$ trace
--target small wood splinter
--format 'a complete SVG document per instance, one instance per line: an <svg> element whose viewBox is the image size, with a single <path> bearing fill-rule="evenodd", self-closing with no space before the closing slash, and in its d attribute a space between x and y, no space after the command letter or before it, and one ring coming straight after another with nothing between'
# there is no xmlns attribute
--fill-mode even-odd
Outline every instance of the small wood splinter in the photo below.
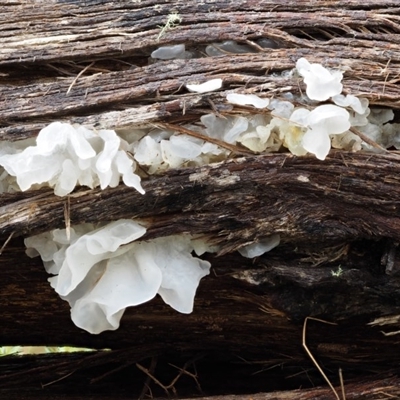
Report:
<svg viewBox="0 0 400 400"><path fill-rule="evenodd" d="M64 217L66 230L66 234L67 240L70 240L71 225L70 220L70 196L67 196L67 200L65 204L64 205Z"/></svg>

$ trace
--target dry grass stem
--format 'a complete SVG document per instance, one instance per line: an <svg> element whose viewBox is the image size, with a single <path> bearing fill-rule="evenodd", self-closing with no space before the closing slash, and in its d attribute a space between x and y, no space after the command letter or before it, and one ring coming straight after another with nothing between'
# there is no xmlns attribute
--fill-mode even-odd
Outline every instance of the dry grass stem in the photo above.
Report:
<svg viewBox="0 0 400 400"><path fill-rule="evenodd" d="M81 75L83 74L90 68L94 65L95 61L94 61L87 66L80 72L78 74L72 82L67 91L66 94L67 95L69 94L72 88L75 84Z"/></svg>
<svg viewBox="0 0 400 400"><path fill-rule="evenodd" d="M332 325L338 325L335 323L329 322L321 319L310 317L306 317L304 321L303 328L302 340L302 344L308 355L323 377L328 384L332 391L335 395L337 399L337 400L341 400L340 397L330 381L316 360L309 349L308 348L306 342L306 336L307 322L308 320L312 320Z"/></svg>
<svg viewBox="0 0 400 400"><path fill-rule="evenodd" d="M73 371L63 376L58 379L52 381L45 384L41 384L42 388L44 388L44 387L52 385L65 379L72 375L76 370Z"/></svg>
<svg viewBox="0 0 400 400"><path fill-rule="evenodd" d="M9 242L12 238L15 232L15 231L11 232L10 234L0 249L0 255L1 255L3 251Z"/></svg>
<svg viewBox="0 0 400 400"><path fill-rule="evenodd" d="M342 392L342 396L343 400L346 400L346 398L344 384L342 369L340 367L339 370L339 376L341 387Z"/></svg>
<svg viewBox="0 0 400 400"><path fill-rule="evenodd" d="M166 129L178 132L182 134L186 134L193 137L215 144L221 147L231 151L233 153L241 155L253 155L253 152L242 149L237 146L206 136L202 134L183 127L182 126L166 123L157 123L156 126Z"/></svg>

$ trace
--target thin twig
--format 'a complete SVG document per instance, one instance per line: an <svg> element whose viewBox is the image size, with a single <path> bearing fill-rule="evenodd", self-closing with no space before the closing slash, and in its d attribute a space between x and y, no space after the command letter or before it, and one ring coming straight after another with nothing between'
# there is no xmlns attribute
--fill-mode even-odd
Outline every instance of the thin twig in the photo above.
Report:
<svg viewBox="0 0 400 400"><path fill-rule="evenodd" d="M172 130L178 132L182 134L186 134L197 138L217 145L231 151L233 153L241 155L254 155L254 153L240 148L236 146L217 139L212 138L202 134L183 127L182 126L166 123L162 123L156 122L155 126L161 127L165 129Z"/></svg>
<svg viewBox="0 0 400 400"><path fill-rule="evenodd" d="M391 59L390 57L385 67L381 72L382 74L386 72L386 73L385 77L382 91L382 95L384 95L387 81L389 76L388 67L391 61Z"/></svg>
<svg viewBox="0 0 400 400"><path fill-rule="evenodd" d="M51 64L46 64L47 67L48 65L48 67L53 69L56 70L56 71L69 76L75 76L75 73L72 73L66 70L59 67L57 67Z"/></svg>
<svg viewBox="0 0 400 400"><path fill-rule="evenodd" d="M136 367L143 372L149 377L166 392L167 395L169 395L169 391L168 390L158 379L154 377L154 375L149 372L150 371L138 363L136 363Z"/></svg>
<svg viewBox="0 0 400 400"><path fill-rule="evenodd" d="M123 364L113 369L108 371L103 374L92 379L90 381L91 384L95 383L103 379L108 376L126 368L135 363L132 361L128 361Z"/></svg>
<svg viewBox="0 0 400 400"><path fill-rule="evenodd" d="M202 390L197 378L197 374L196 369L194 365L193 366L195 370L195 373L192 373L186 370L186 368L191 364L195 362L193 361L189 362L188 362L181 368L173 364L169 363L169 365L177 369L180 371L178 375L174 379L171 383L170 386L173 386L183 374L185 374L193 378L196 383L197 387L200 392L202 392Z"/></svg>
<svg viewBox="0 0 400 400"><path fill-rule="evenodd" d="M0 255L1 255L3 251L13 236L15 232L16 231L11 232L10 234L0 249Z"/></svg>
<svg viewBox="0 0 400 400"><path fill-rule="evenodd" d="M332 325L336 325L338 324L311 317L306 317L304 321L303 327L302 340L302 344L308 355L323 377L335 395L337 399L337 400L341 400L337 392L328 378L321 368L316 360L313 356L311 352L308 348L306 342L306 332L307 322L309 319L328 324Z"/></svg>
<svg viewBox="0 0 400 400"><path fill-rule="evenodd" d="M46 387L63 380L67 378L73 374L76 370L73 371L61 377L60 378L53 381L49 382L45 384L41 384L42 388Z"/></svg>
<svg viewBox="0 0 400 400"><path fill-rule="evenodd" d="M176 383L184 373L187 373L189 375L193 375L187 371L186 370L186 369L188 366L186 362L183 368L180 368L170 363L169 364L169 365L177 369L178 369L179 373L178 374L170 383L167 387L168 389L172 389L174 392L174 386Z"/></svg>
<svg viewBox="0 0 400 400"><path fill-rule="evenodd" d="M339 368L339 376L341 387L342 392L342 396L343 400L346 400L346 396L345 392L343 376L342 370L343 369Z"/></svg>
<svg viewBox="0 0 400 400"><path fill-rule="evenodd" d="M94 61L87 66L80 72L78 74L73 81L69 87L66 93L66 95L68 95L74 85L77 81L81 75L94 65L95 61Z"/></svg>
<svg viewBox="0 0 400 400"><path fill-rule="evenodd" d="M224 115L220 114L216 107L215 103L209 98L208 100L207 100L211 107L213 111L217 116L217 117L225 119L227 119Z"/></svg>
<svg viewBox="0 0 400 400"><path fill-rule="evenodd" d="M148 375L147 374L146 382L145 380L144 386L138 398L138 400L143 400L146 395L149 391L152 398L152 394L150 386L150 382L152 378ZM151 374L153 375L157 364L157 357L152 357L151 360L150 366L148 370L150 373Z"/></svg>
<svg viewBox="0 0 400 400"><path fill-rule="evenodd" d="M358 136L366 143L377 149L378 149L385 153L392 153L389 151L381 146L366 135L359 130L354 127L351 127L349 130L353 133Z"/></svg>

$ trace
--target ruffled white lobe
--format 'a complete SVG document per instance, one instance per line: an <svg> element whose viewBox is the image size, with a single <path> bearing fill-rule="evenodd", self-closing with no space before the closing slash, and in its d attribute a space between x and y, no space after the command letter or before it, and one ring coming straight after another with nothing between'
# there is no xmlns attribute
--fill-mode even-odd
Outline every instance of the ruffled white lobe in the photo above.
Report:
<svg viewBox="0 0 400 400"><path fill-rule="evenodd" d="M15 148L16 152L0 155L0 165L6 170L9 175L16 177L17 184L22 191L30 189L33 185L48 186L53 187L56 195L64 196L72 192L77 184L86 185L92 188L99 185L103 189L108 186L114 187L118 185L120 178L143 194L144 190L141 186L139 177L133 171L136 163L126 155L127 143L120 139L113 130L102 130L95 132L80 126L76 128L67 123L55 122L40 130L35 146L30 146L22 150Z"/></svg>
<svg viewBox="0 0 400 400"><path fill-rule="evenodd" d="M168 305L183 313L190 313L193 308L194 298L200 279L209 273L210 263L192 256L192 252L195 248L205 250L211 248L204 243L199 243L199 239L193 242L189 236L179 235L139 242L135 241L145 233L145 228L131 220L119 220L94 230L90 223L72 228L70 241L66 238L65 230L58 230L26 239L27 252L31 257L40 254L47 264L46 271L58 275L48 279L62 299L68 301L71 307L71 318L77 326L94 334L107 330L118 329L120 320L126 307L133 306L149 301L158 293Z"/></svg>
<svg viewBox="0 0 400 400"><path fill-rule="evenodd" d="M264 108L268 106L269 104L269 99L263 99L256 95L252 94L247 94L229 93L226 97L228 102L239 105L252 105L257 108Z"/></svg>
<svg viewBox="0 0 400 400"><path fill-rule="evenodd" d="M244 257L248 258L252 258L260 256L266 252L268 252L279 245L280 241L280 234L274 234L267 237L263 238L258 241L242 247L238 250L240 254Z"/></svg>
<svg viewBox="0 0 400 400"><path fill-rule="evenodd" d="M349 121L350 115L346 109L330 104L317 107L311 111L304 109L298 109L294 111L290 119L290 121L301 126L306 130L302 138L302 145L304 149L311 153L315 154L318 159L324 160L329 152L331 145L331 140L329 135L336 134L340 134L347 131L351 126Z"/></svg>
<svg viewBox="0 0 400 400"><path fill-rule="evenodd" d="M191 92L200 93L204 93L217 90L221 88L222 86L222 80L223 79L217 78L205 82L201 84L186 84L186 88Z"/></svg>
<svg viewBox="0 0 400 400"><path fill-rule="evenodd" d="M330 71L319 64L311 64L304 58L300 58L295 65L298 72L304 79L306 86L306 94L311 100L324 101L328 99L332 96L338 95L342 92L343 86L341 82L343 75L340 71Z"/></svg>

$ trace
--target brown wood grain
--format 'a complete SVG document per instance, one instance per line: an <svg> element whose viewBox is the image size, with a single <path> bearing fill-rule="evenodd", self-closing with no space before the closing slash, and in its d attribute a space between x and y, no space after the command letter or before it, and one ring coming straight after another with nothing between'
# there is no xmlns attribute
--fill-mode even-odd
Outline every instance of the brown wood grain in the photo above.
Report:
<svg viewBox="0 0 400 400"><path fill-rule="evenodd" d="M224 105L226 90L244 86L252 92L264 92L266 96L276 96L285 92L299 93L299 80L279 77L276 73L293 68L297 59L303 57L345 71L344 87L347 92L368 98L372 104L383 105L398 108L399 90L397 85L399 73L399 28L396 9L391 1L369 2L366 8L353 2L344 7L341 2L326 1L313 5L308 2L298 2L294 5L285 1L269 2L248 1L244 2L160 2L151 0L139 2L47 2L38 9L28 2L2 3L8 12L3 14L0 29L2 44L0 51L0 90L2 97L0 104L0 139L17 140L34 135L48 123L56 119L85 124L101 128L117 128L145 125L168 118L179 120L184 113L189 120L210 107L203 96L188 94L183 87L185 83L219 77L224 81L223 89L209 96L216 105ZM150 52L160 45L184 43L200 57L190 60L160 61L148 66ZM205 45L228 39L251 44L258 53L215 58L205 57ZM183 22L158 39L158 35L170 12L178 10ZM273 39L278 45L277 49L262 49L253 44L262 37ZM90 66L86 72L74 82L78 74Z"/></svg>
<svg viewBox="0 0 400 400"><path fill-rule="evenodd" d="M134 189L121 185L113 189L81 189L69 195L71 224L106 221L123 218L141 219L147 224L149 238L185 232L206 237L212 241L223 245L222 254L244 244L274 233L281 233L282 243L289 242L307 247L307 242L321 245L349 240L389 238L400 240L399 179L400 159L398 154L345 153L337 151L323 162L311 157L298 157L286 154L272 154L242 157L198 168L184 168L173 170L162 175L148 177L142 181L146 195L141 195ZM4 194L0 199L0 237L6 240L8 235L14 232L15 237L31 235L52 229L65 227L64 210L67 199L56 196L49 190Z"/></svg>

